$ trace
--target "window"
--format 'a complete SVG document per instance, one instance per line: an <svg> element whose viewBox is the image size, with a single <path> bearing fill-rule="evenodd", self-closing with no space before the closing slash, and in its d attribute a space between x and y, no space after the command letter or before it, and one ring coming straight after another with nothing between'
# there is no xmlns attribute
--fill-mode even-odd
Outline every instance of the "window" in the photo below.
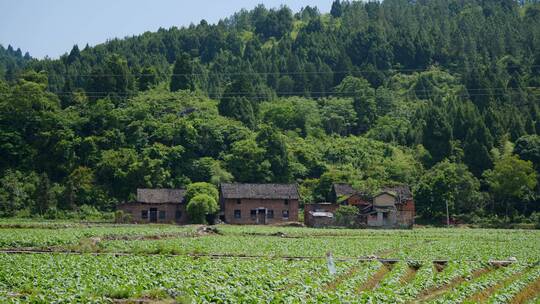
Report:
<svg viewBox="0 0 540 304"><path fill-rule="evenodd" d="M236 219L240 219L241 217L241 210L234 210L234 218Z"/></svg>
<svg viewBox="0 0 540 304"><path fill-rule="evenodd" d="M289 210L283 210L282 213L282 215L284 219L288 219L289 217Z"/></svg>
<svg viewBox="0 0 540 304"><path fill-rule="evenodd" d="M250 215L252 219L255 219L257 216L257 211L256 209L252 209L251 211L250 209Z"/></svg>
<svg viewBox="0 0 540 304"><path fill-rule="evenodd" d="M284 205L289 205L289 200L287 199L285 199L284 203L286 204Z"/></svg>
<svg viewBox="0 0 540 304"><path fill-rule="evenodd" d="M237 199L236 202L237 204L241 204L241 199Z"/></svg>
<svg viewBox="0 0 540 304"><path fill-rule="evenodd" d="M267 210L267 218L271 219L274 218L274 211L272 210Z"/></svg>
<svg viewBox="0 0 540 304"><path fill-rule="evenodd" d="M141 218L144 219L148 219L148 210L142 210L141 213Z"/></svg>
<svg viewBox="0 0 540 304"><path fill-rule="evenodd" d="M176 219L180 219L182 216L182 211L180 210L176 210L176 214L175 215Z"/></svg>
<svg viewBox="0 0 540 304"><path fill-rule="evenodd" d="M159 213L159 219L161 220L165 220L166 216L166 211L162 210L160 210Z"/></svg>

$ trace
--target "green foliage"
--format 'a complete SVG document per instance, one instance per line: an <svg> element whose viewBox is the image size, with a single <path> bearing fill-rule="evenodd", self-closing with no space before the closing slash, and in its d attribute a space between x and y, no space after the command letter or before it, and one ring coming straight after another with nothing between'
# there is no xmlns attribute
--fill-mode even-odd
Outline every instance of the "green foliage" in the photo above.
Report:
<svg viewBox="0 0 540 304"><path fill-rule="evenodd" d="M486 181L490 188L490 190L494 196L492 199L496 201L498 205L495 211L500 214L509 215L508 213L521 207L514 202L526 199L537 185L537 174L531 162L522 160L516 155L503 154L500 158L496 160L492 170L487 170L484 174Z"/></svg>
<svg viewBox="0 0 540 304"><path fill-rule="evenodd" d="M271 166L270 162L265 157L266 151L261 147L257 143L254 139L245 139L234 143L231 148L230 153L225 156L225 160L228 169L233 175L238 182L266 182L270 180L271 176L270 170Z"/></svg>
<svg viewBox="0 0 540 304"><path fill-rule="evenodd" d="M195 86L192 74L193 74L194 70L193 65L191 59L187 53L182 53L176 60L174 64L173 70L173 74L171 78L170 85L170 91L174 92L180 90L194 90Z"/></svg>
<svg viewBox="0 0 540 304"><path fill-rule="evenodd" d="M489 152L507 140L516 142L515 153L539 170L540 157L536 157L537 134L540 130L540 106L538 98L540 56L539 3L498 1L385 1L379 2L333 1L330 14L321 14L316 7L306 7L294 15L287 6L270 10L261 5L250 11L244 10L213 25L205 21L189 27L166 29L83 48L76 46L58 59L35 59L9 46L0 50L0 177L9 185L3 190L3 214L44 214L52 207L64 213L89 204L101 210L112 210L116 203L133 199L136 187L182 187L193 182L306 182L305 200L325 200L333 171L357 187L369 191L390 183L407 183L416 187L434 187L423 175L425 169L437 179L434 171L458 171L470 181L469 170L477 180L485 175L486 191L492 199L486 206L480 198L473 209L481 216L501 215L502 201L511 201L509 211L527 215L539 210L537 187L530 184L510 196L499 191L492 173L499 158ZM419 212L440 204L430 193ZM447 166L445 159L460 168L435 168L440 163ZM462 205L465 199L455 198L452 204Z"/></svg>
<svg viewBox="0 0 540 304"><path fill-rule="evenodd" d="M464 214L470 214L483 208L485 199L480 191L480 181L472 175L464 164L458 163L454 163L448 160L444 160L433 167L422 176L415 190L415 200L419 215L425 219L442 219L446 217L446 205L447 203L451 216L456 216Z"/></svg>
<svg viewBox="0 0 540 304"><path fill-rule="evenodd" d="M189 218L191 222L197 224L201 224L206 223L206 215L213 214L218 211L218 204L214 198L206 194L198 194L191 198L186 206L186 210L188 214Z"/></svg>
<svg viewBox="0 0 540 304"><path fill-rule="evenodd" d="M341 206L336 210L334 214L335 218L335 223L338 225L352 228L356 226L357 218L360 212L358 208L354 206L342 205L344 206Z"/></svg>
<svg viewBox="0 0 540 304"><path fill-rule="evenodd" d="M210 184L205 182L196 182L198 183L193 183L188 185L186 189L185 198L186 201L189 202L195 197L202 194L206 195L213 199L215 202L219 201L218 191L215 185ZM216 210L211 211L215 213Z"/></svg>

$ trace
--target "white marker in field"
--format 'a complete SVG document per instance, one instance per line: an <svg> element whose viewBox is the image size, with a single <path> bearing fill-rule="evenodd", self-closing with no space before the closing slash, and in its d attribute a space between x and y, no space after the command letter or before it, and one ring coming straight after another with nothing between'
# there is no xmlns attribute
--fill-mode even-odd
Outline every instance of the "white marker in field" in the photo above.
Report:
<svg viewBox="0 0 540 304"><path fill-rule="evenodd" d="M329 272L331 275L335 275L336 273L336 269L332 253L331 252L327 252L326 256L327 258L327 264Z"/></svg>

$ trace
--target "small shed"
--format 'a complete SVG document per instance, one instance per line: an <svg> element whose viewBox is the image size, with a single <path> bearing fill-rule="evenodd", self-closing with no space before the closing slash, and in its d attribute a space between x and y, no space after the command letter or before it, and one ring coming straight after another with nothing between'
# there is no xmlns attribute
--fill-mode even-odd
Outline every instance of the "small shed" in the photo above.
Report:
<svg viewBox="0 0 540 304"><path fill-rule="evenodd" d="M321 227L326 227L334 225L334 215L332 212L316 211L311 211L309 212L310 222L310 227L320 228Z"/></svg>
<svg viewBox="0 0 540 304"><path fill-rule="evenodd" d="M341 205L328 202L321 203L313 203L304 205L304 222L306 226L311 227L321 227L333 225L334 221L334 213ZM331 213L331 217L327 216Z"/></svg>

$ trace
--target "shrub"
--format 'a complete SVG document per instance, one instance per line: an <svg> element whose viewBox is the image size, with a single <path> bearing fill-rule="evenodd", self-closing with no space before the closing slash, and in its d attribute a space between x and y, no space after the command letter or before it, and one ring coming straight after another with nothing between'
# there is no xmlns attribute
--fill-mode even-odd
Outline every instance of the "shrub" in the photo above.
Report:
<svg viewBox="0 0 540 304"><path fill-rule="evenodd" d="M206 215L213 214L218 211L219 207L215 199L210 196L206 194L198 194L190 200L186 208L188 214L192 223L201 224L206 222Z"/></svg>
<svg viewBox="0 0 540 304"><path fill-rule="evenodd" d="M78 215L79 213L79 218L83 220L92 220L101 219L102 217L102 213L95 208L94 206L87 205L83 205L79 208Z"/></svg>
<svg viewBox="0 0 540 304"><path fill-rule="evenodd" d="M357 219L359 214L359 211L357 207L353 206L343 205L345 206L341 206L336 210L335 214L335 218L336 224L342 226L349 227L351 228L356 226Z"/></svg>

